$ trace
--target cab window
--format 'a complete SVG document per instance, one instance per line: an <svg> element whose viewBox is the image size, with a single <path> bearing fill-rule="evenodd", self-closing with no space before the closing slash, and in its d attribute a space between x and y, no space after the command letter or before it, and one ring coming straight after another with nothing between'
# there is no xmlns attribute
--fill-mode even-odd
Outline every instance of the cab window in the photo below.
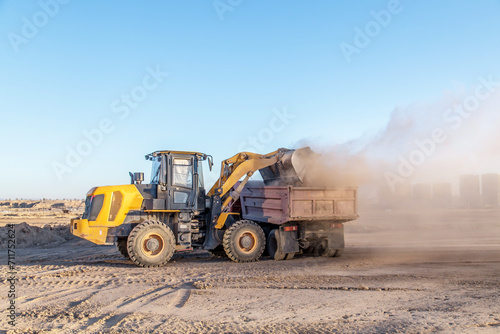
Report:
<svg viewBox="0 0 500 334"><path fill-rule="evenodd" d="M173 180L172 182L174 186L179 186L188 188L192 188L192 159L187 159L173 158Z"/></svg>

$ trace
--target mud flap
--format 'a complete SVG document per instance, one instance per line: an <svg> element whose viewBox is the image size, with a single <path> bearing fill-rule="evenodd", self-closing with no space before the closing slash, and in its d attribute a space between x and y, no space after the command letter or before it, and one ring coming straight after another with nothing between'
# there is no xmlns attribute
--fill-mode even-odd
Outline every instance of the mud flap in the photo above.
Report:
<svg viewBox="0 0 500 334"><path fill-rule="evenodd" d="M331 230L328 235L328 248L331 249L344 249L344 226L342 225L341 227L337 227Z"/></svg>
<svg viewBox="0 0 500 334"><path fill-rule="evenodd" d="M295 253L299 252L299 245L297 235L297 231L288 231L286 232L280 229L275 232L280 239L281 251L284 253Z"/></svg>

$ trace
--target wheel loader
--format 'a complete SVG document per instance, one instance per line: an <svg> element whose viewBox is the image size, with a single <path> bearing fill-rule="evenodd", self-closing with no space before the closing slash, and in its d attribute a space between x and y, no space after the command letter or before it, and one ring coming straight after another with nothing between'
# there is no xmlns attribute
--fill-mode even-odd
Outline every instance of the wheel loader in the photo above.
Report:
<svg viewBox="0 0 500 334"><path fill-rule="evenodd" d="M282 148L268 154L241 152L222 162L220 176L211 189L205 188L203 176L203 164L212 169L213 161L211 156L203 153L165 150L154 152L145 156L152 164L151 181L144 184L144 173L130 173L131 183L126 185L94 187L87 192L83 216L71 220L70 229L72 234L100 245L116 244L121 254L140 267L157 267L165 265L175 252L202 249L227 257L236 262L248 262L257 261L267 248L269 256L276 260L290 259L297 253L315 252L324 256L340 256L344 247L343 223L357 218L356 188L323 188L305 187L304 180L310 158L315 154L308 148L293 150ZM248 181L256 171L260 172L263 181Z"/></svg>

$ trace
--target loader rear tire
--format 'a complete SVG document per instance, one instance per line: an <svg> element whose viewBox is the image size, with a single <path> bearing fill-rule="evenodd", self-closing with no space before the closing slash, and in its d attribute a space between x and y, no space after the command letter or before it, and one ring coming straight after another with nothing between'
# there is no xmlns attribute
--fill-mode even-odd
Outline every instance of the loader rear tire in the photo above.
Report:
<svg viewBox="0 0 500 334"><path fill-rule="evenodd" d="M224 249L228 257L235 262L253 262L258 260L261 256L264 250L266 242L264 232L260 226L251 221L246 220L242 220L235 223L228 229L226 231L224 235L223 242Z"/></svg>
<svg viewBox="0 0 500 334"><path fill-rule="evenodd" d="M127 238L118 238L116 244L119 251L126 259L130 259L127 248Z"/></svg>
<svg viewBox="0 0 500 334"><path fill-rule="evenodd" d="M270 257L274 260L279 261L284 260L287 256L287 254L281 251L281 247L279 243L278 238L276 238L276 229L273 229L269 234L267 240L267 249Z"/></svg>
<svg viewBox="0 0 500 334"><path fill-rule="evenodd" d="M165 265L171 258L175 249L175 238L171 229L166 225L157 221L146 221L136 226L129 235L127 242L127 249L132 261L139 266L144 267L159 267Z"/></svg>

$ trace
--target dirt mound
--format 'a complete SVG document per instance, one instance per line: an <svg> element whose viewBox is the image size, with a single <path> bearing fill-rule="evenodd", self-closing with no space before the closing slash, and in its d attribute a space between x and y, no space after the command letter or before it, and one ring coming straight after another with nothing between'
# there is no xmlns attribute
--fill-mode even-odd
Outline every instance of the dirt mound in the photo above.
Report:
<svg viewBox="0 0 500 334"><path fill-rule="evenodd" d="M16 203L11 203L11 208L27 209L32 208L37 204L40 202L34 202L30 203L26 202L14 202Z"/></svg>
<svg viewBox="0 0 500 334"><path fill-rule="evenodd" d="M27 248L41 246L55 247L65 242L79 239L70 233L68 225L44 225L43 227L33 226L26 223L15 224L15 232L16 248ZM0 248L3 249L7 248L8 232L8 227L0 227Z"/></svg>

